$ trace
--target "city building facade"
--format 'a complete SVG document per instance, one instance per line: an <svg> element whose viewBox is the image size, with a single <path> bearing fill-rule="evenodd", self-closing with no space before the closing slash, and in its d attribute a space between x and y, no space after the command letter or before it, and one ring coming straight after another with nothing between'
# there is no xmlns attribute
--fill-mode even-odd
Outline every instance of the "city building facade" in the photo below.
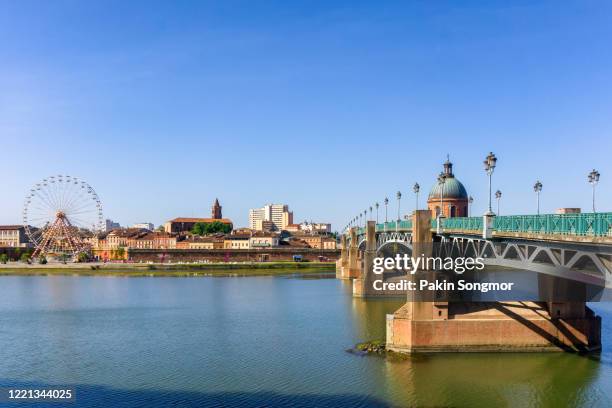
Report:
<svg viewBox="0 0 612 408"><path fill-rule="evenodd" d="M131 226L131 228L144 229L151 231L155 230L154 229L154 224L152 223L136 223Z"/></svg>
<svg viewBox="0 0 612 408"><path fill-rule="evenodd" d="M279 239L278 235L272 233L266 232L261 232L259 231L252 234L250 238L249 247L253 249L262 248L270 248L279 246Z"/></svg>
<svg viewBox="0 0 612 408"><path fill-rule="evenodd" d="M250 249L250 242L251 234L233 234L225 237L224 242L224 249Z"/></svg>
<svg viewBox="0 0 612 408"><path fill-rule="evenodd" d="M307 233L318 234L322 234L331 233L331 223L318 223L308 222L304 221L303 223L299 224L299 230Z"/></svg>
<svg viewBox="0 0 612 408"><path fill-rule="evenodd" d="M268 204L261 208L249 209L249 227L254 230L260 230L264 224L263 221L267 221L271 222L273 226L273 230L279 231L284 229L288 225L293 223L293 213L289 210L288 205L282 204Z"/></svg>
<svg viewBox="0 0 612 408"><path fill-rule="evenodd" d="M18 225L4 225L0 227L0 247L29 247L29 240L25 232L24 226Z"/></svg>
<svg viewBox="0 0 612 408"><path fill-rule="evenodd" d="M306 243L309 247L319 249L336 249L337 245L336 240L332 237L325 236L321 235L302 235L294 237Z"/></svg>
<svg viewBox="0 0 612 408"><path fill-rule="evenodd" d="M105 231L110 231L114 229L121 228L120 224L110 219L106 219L105 222Z"/></svg>
<svg viewBox="0 0 612 408"><path fill-rule="evenodd" d="M224 249L224 237L208 236L188 236L183 240L176 243L178 249Z"/></svg>

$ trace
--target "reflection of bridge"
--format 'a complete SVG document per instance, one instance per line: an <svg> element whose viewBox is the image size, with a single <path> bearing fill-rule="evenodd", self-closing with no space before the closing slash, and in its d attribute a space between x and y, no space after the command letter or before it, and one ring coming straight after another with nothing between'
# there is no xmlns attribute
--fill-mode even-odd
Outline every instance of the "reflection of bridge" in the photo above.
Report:
<svg viewBox="0 0 612 408"><path fill-rule="evenodd" d="M481 217L431 218L430 210L415 212L410 220L377 224L370 220L366 228L351 227L342 237L342 254L338 262L337 277L352 280L354 296L372 296L381 294L373 289L372 261L390 244L402 246L405 252L419 254L427 244L438 242L434 256L469 257L483 257L486 264L536 272L558 278L612 288L612 213L569 214L509 216L486 215ZM497 336L491 341L473 334L482 332L472 326L486 315L487 325L492 319L500 330L521 331L514 325L524 317L503 318L489 311L473 312L469 306L462 305L460 314L449 302L423 302L418 304L408 302L390 321L388 328L389 347L401 350L460 348L467 344L482 343L476 349L504 348L505 338ZM517 339L516 347L527 347L526 341L536 348L564 345L581 348L596 348L599 343L599 321L582 302L550 302L545 305L535 305L532 309L539 308L521 327L537 325L543 333L535 337L533 327ZM448 330L458 330L452 339L441 340L431 336L425 341L417 328L423 321L430 325L434 322L448 335ZM458 335L467 326L471 327L472 335ZM561 323L571 327L568 334L558 328ZM408 337L399 340L398 332Z"/></svg>

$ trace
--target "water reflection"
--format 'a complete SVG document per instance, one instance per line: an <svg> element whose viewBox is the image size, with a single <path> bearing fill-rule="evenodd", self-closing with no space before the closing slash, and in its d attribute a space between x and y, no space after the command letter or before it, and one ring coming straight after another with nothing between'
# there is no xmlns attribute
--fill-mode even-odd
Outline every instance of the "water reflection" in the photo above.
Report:
<svg viewBox="0 0 612 408"><path fill-rule="evenodd" d="M263 277L251 278L184 278L2 277L0 287L0 385L23 384L78 384L82 391L79 406L104 406L109 400L116 406L146 405L152 407L175 405L206 406L207 401L222 401L224 397L240 406L265 405L266 399L277 403L340 407L380 405L413 406L612 406L612 359L607 350L611 336L612 309L602 304L591 305L603 319L602 336L604 350L600 358L561 353L455 354L417 355L405 361L392 361L373 356L358 356L344 351L360 341L384 339L386 315L400 307L401 301L353 299L351 282L332 279L312 279Z"/></svg>
<svg viewBox="0 0 612 408"><path fill-rule="evenodd" d="M415 405L446 406L590 406L605 397L590 387L599 374L598 364L590 358L562 353L511 353L503 354L483 353L464 354L417 355L407 361L397 362L386 361L385 365L388 384L388 392L397 404L408 401Z"/></svg>

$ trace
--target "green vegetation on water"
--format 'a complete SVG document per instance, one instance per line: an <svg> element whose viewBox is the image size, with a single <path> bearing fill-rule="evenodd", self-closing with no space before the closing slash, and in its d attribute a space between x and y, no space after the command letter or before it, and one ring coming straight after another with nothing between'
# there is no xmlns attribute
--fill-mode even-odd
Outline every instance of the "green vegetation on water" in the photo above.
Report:
<svg viewBox="0 0 612 408"><path fill-rule="evenodd" d="M399 361L406 360L412 358L409 355L392 351L386 349L386 342L383 340L371 340L373 341L368 341L357 344L354 349L348 350L350 352L355 353L359 353L377 355L385 357L389 360L394 361Z"/></svg>

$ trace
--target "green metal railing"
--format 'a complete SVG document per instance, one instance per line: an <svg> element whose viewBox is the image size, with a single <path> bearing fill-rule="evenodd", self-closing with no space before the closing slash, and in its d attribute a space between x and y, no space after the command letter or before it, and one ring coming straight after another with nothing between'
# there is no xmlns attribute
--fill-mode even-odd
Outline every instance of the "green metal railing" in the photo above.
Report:
<svg viewBox="0 0 612 408"><path fill-rule="evenodd" d="M498 216L494 218L493 230L499 232L538 233L536 234L612 237L612 213L582 213L580 214L554 214L532 215ZM442 226L444 230L483 231L483 217L453 217L442 219ZM396 220L385 223L376 224L376 232L396 231ZM397 230L404 231L412 229L412 220L404 220L399 223ZM437 228L437 220L432 217L431 224L432 229ZM365 228L358 228L358 235L365 234Z"/></svg>
<svg viewBox="0 0 612 408"><path fill-rule="evenodd" d="M395 231L397 222L395 221L390 221L392 222L382 223L376 224L376 231L378 232L391 231ZM399 222L399 230L402 231L411 230L412 226L412 220L405 220Z"/></svg>
<svg viewBox="0 0 612 408"><path fill-rule="evenodd" d="M566 235L591 236L612 236L612 213L582 213L578 214L556 214L534 215L500 216L494 218L494 230L501 232L517 232Z"/></svg>
<svg viewBox="0 0 612 408"><path fill-rule="evenodd" d="M483 227L483 217L454 217L450 218L442 218L442 225L443 229L459 230L470 231L482 231Z"/></svg>

